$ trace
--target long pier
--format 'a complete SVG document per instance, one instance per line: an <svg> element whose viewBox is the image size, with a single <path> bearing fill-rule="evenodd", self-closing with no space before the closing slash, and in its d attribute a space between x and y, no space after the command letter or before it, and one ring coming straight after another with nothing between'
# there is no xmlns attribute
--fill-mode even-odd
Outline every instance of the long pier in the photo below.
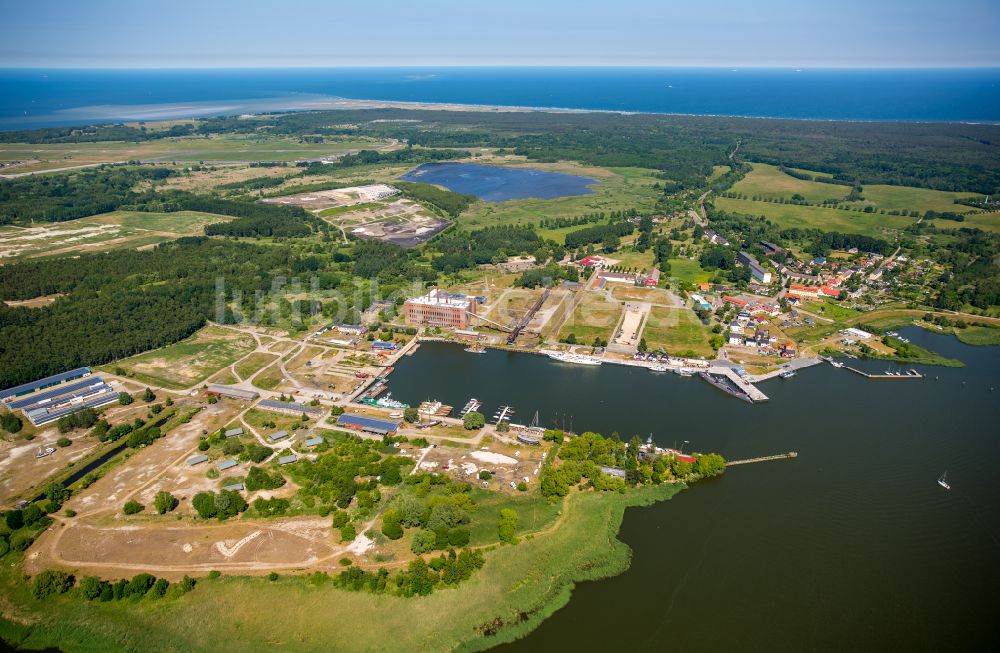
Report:
<svg viewBox="0 0 1000 653"><path fill-rule="evenodd" d="M798 453L793 451L786 453L740 460L727 461L726 466L740 465L787 459L792 459L797 457Z"/></svg>
<svg viewBox="0 0 1000 653"><path fill-rule="evenodd" d="M924 375L912 369L906 373L894 374L874 374L868 373L850 366L846 366L846 369L850 371L870 379L923 379Z"/></svg>

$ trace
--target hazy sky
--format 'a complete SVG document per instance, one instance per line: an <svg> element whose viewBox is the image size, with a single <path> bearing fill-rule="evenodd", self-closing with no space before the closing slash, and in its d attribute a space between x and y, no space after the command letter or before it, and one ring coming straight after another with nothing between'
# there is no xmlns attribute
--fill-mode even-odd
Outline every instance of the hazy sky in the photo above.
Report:
<svg viewBox="0 0 1000 653"><path fill-rule="evenodd" d="M141 0L6 0L0 13L0 67L167 67L525 65L799 66L1000 66L1000 0L532 0L168 0L160 3Z"/></svg>

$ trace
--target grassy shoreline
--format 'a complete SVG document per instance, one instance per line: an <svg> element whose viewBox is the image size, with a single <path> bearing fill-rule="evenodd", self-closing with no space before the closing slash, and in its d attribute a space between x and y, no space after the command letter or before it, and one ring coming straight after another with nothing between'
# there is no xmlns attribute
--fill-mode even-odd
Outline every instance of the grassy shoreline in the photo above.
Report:
<svg viewBox="0 0 1000 653"><path fill-rule="evenodd" d="M338 650L363 651L479 651L523 637L569 601L576 583L615 576L629 568L632 549L616 538L627 507L645 506L670 498L686 486L665 484L630 490L624 494L588 492L573 493L554 524L538 535L525 534L517 546L500 546L487 553L485 567L456 589L442 589L422 599L344 591L329 583L289 575L272 582L265 577L225 577L200 581L194 591L180 597L108 603L89 603L72 593L39 601L33 598L21 575L20 556L6 555L0 564L0 586L5 587L0 605L0 637L27 648L57 647L68 653L146 650L189 652L224 650L237 653L277 644L285 651L327 651L331 641L338 642Z"/></svg>

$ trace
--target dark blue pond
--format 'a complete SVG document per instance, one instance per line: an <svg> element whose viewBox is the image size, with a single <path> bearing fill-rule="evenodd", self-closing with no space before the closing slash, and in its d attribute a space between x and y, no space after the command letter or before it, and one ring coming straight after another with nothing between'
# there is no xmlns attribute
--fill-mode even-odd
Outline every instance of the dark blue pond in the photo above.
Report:
<svg viewBox="0 0 1000 653"><path fill-rule="evenodd" d="M513 168L461 163L431 163L422 165L402 176L401 180L427 183L442 186L454 192L474 195L485 201L494 202L528 198L549 199L567 196L590 194L594 192L589 186L598 182L594 179L562 173L525 168Z"/></svg>

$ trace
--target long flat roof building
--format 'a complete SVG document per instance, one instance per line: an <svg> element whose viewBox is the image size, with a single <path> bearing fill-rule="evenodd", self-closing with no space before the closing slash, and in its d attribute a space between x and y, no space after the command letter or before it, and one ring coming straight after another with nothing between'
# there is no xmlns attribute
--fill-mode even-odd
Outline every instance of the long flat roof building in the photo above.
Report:
<svg viewBox="0 0 1000 653"><path fill-rule="evenodd" d="M344 413L338 417L337 426L340 426L374 434L383 435L395 433L398 429L400 423L392 421L352 414Z"/></svg>
<svg viewBox="0 0 1000 653"><path fill-rule="evenodd" d="M288 431L282 430L266 436L268 441L275 442L289 437Z"/></svg>
<svg viewBox="0 0 1000 653"><path fill-rule="evenodd" d="M208 384L207 389L208 393L236 399L251 401L257 399L260 395L255 391L245 390L237 387L212 383L214 384Z"/></svg>
<svg viewBox="0 0 1000 653"><path fill-rule="evenodd" d="M80 381L61 384L53 389L28 396L19 399L11 398L7 406L11 410L25 410L37 405L47 402L62 396L94 386L100 385L104 382L98 377L91 377Z"/></svg>
<svg viewBox="0 0 1000 653"><path fill-rule="evenodd" d="M322 415L325 411L320 407L310 406L296 402L285 402L269 399L263 399L257 405L256 407L275 412L296 415L300 415L304 413L308 415L315 416Z"/></svg>
<svg viewBox="0 0 1000 653"><path fill-rule="evenodd" d="M92 371L87 367L81 367L69 371L50 376L31 382L0 391L0 400L6 401L11 398L23 396L28 394L90 375Z"/></svg>
<svg viewBox="0 0 1000 653"><path fill-rule="evenodd" d="M118 393L109 385L97 378L79 388L77 384L69 384L59 389L33 396L16 403L21 406L25 416L34 426L41 426L82 409L99 407L117 401Z"/></svg>

